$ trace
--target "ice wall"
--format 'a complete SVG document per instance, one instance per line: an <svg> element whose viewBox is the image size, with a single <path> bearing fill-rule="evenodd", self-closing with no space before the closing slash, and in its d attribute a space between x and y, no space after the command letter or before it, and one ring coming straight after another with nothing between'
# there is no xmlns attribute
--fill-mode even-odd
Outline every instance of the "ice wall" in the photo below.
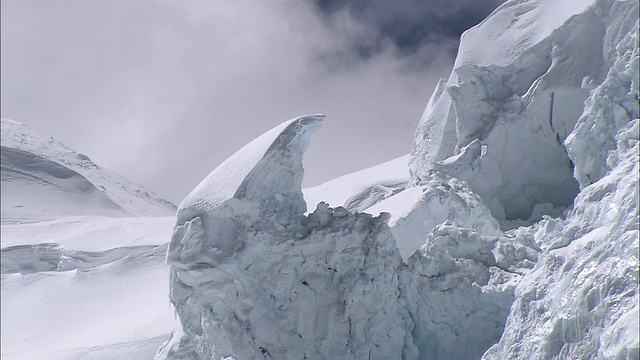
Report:
<svg viewBox="0 0 640 360"><path fill-rule="evenodd" d="M274 358L289 359L415 358L416 351L411 339L412 321L400 294L399 281L401 261L392 236L383 219L364 214L353 214L342 208L332 209L322 203L310 216L303 216L306 207L301 193L302 156L310 135L321 119L319 115L290 120L252 142L215 170L183 202L178 213L178 221L168 254L168 262L171 267L171 299L181 319L184 338L161 354L170 358L192 358L205 359L227 357L242 359Z"/></svg>
<svg viewBox="0 0 640 360"><path fill-rule="evenodd" d="M638 186L639 165L638 72L638 2L630 3L624 7L610 6L608 33L609 45L604 52L612 66L603 82L593 89L583 114L567 141L570 153L576 164L576 175L583 189L575 200L573 209L565 220L547 218L535 226L535 240L543 250L536 266L519 284L516 290L516 300L511 310L502 339L485 354L484 359L540 358L545 359L636 359L640 356L638 318L639 299L638 292L639 243Z"/></svg>
<svg viewBox="0 0 640 360"><path fill-rule="evenodd" d="M633 2L582 0L569 3L548 0L508 1L480 24L464 33L452 74L447 81L441 81L426 109L417 131L412 154L411 169L415 182L421 182L433 168L467 182L506 229L512 227L507 220L529 219L536 207L558 208L570 206L579 189L573 175L573 165L563 144L582 113L589 89L602 81L611 63L611 55L606 51L607 44L614 43L619 37L608 28L612 16L633 14Z"/></svg>
<svg viewBox="0 0 640 360"><path fill-rule="evenodd" d="M242 149L210 174L181 204L167 259L170 269L171 301L181 320L181 329L158 353L158 359L269 359L442 359L479 358L488 347L498 341L513 297L513 280L531 267L537 251L504 235L467 187L449 179L448 190L431 191L429 203L442 196L458 202L459 220L471 224L464 216L475 213L464 206L477 206L485 221L494 236L484 236L448 221L429 237L423 227L423 251L417 251L405 265L388 224L389 213L381 213L378 217L321 204L307 216L301 192L302 155L321 117L309 116L291 120L260 137ZM453 344L464 341L465 347L453 349Z"/></svg>

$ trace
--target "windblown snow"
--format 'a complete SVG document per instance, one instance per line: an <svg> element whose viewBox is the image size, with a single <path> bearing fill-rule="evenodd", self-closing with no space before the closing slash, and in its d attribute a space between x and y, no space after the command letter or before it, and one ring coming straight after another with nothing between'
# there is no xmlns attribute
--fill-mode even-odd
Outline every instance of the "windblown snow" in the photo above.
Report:
<svg viewBox="0 0 640 360"><path fill-rule="evenodd" d="M242 148L207 176L180 204L176 217L139 217L164 214L165 204L131 184L98 168L85 157L28 130L21 124L2 119L2 357L9 359L102 359L125 358L186 359L637 359L639 355L639 240L638 189L640 125L638 0L509 0L477 26L464 33L452 74L438 84L419 123L410 154L303 191L303 154L325 117L311 114L286 121ZM25 196L42 192L47 198Z"/></svg>

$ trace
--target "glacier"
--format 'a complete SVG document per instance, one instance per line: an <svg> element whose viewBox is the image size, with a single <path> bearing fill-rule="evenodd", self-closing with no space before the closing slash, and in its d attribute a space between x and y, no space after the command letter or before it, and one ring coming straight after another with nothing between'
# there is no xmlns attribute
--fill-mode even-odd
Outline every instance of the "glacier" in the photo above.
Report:
<svg viewBox="0 0 640 360"><path fill-rule="evenodd" d="M303 152L323 117L314 115L291 119L255 140L213 171L181 204L167 256L170 272L171 300L182 325L158 351L156 359L535 359L594 358L636 359L639 355L638 322L638 122L638 1L579 0L570 3L547 0L509 0L463 36L451 76L439 82L418 125L411 155L301 191Z"/></svg>
<svg viewBox="0 0 640 360"><path fill-rule="evenodd" d="M0 243L1 303L0 330L2 359L48 359L59 360L78 359L151 358L176 327L172 311L167 305L169 272L165 264L166 249L175 221L175 206L138 185L93 163L88 157L21 123L2 118L1 158L2 180Z"/></svg>
<svg viewBox="0 0 640 360"><path fill-rule="evenodd" d="M406 156L302 190L304 152L325 119L321 114L291 118L245 146L211 173L176 207L128 180L99 167L87 157L16 121L2 118L1 306L2 359L208 359L637 359L639 355L639 193L640 125L638 0L508 0L474 28L464 33L452 73L438 84L426 107Z"/></svg>
<svg viewBox="0 0 640 360"><path fill-rule="evenodd" d="M423 354L432 353L437 359L479 358L486 349L498 340L513 297L512 279L518 275L520 264L527 268L534 264L525 257L535 259L536 251L505 236L481 236L476 231L460 227L448 221L427 239L427 244L404 263L388 223L391 214L384 212L377 216L320 203L315 210L307 215L301 188L302 156L313 132L321 121L321 116L305 116L288 121L248 144L212 172L179 206L177 222L167 255L171 273L171 301L180 317L182 329L159 353L158 358L180 359L229 358L387 359L392 358L417 359ZM447 195L451 197L472 196L464 185L453 186L450 191L426 195L427 199ZM487 220L494 235L500 235L497 222ZM468 347L453 350L453 344L460 341L467 343ZM217 179L224 179L225 187L217 186Z"/></svg>

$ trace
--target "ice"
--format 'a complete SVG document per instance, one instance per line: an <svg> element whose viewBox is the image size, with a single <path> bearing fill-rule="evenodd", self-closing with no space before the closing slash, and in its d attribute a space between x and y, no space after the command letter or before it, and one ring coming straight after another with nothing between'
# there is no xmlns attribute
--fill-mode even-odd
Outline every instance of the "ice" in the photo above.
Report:
<svg viewBox="0 0 640 360"><path fill-rule="evenodd" d="M616 148L616 136L619 130L640 115L638 100L640 96L638 92L639 66L638 33L627 29L637 29L639 25L629 14L621 14L622 19L618 19L627 30L626 35L615 41L615 59L603 83L591 91L584 113L576 125L576 129L565 141L570 156L575 166L575 176L582 188L600 179L615 165L607 162L608 155ZM621 30L616 27L609 30L616 33Z"/></svg>
<svg viewBox="0 0 640 360"><path fill-rule="evenodd" d="M619 36L612 32L632 24L627 21L611 27L608 13L632 18L635 13L626 9L634 4L611 1L577 1L568 6L563 2L541 0L537 1L509 1L500 7L484 21L463 34L455 67L447 81L442 81L430 101L418 127L410 164L413 177L418 180L427 176L430 170L435 169L467 182L506 230L512 226L510 220L529 220L536 204L550 204L556 209L570 206L579 189L573 175L573 165L563 144L581 115L590 86L601 82L611 65L608 44L619 42Z"/></svg>
<svg viewBox="0 0 640 360"><path fill-rule="evenodd" d="M620 155L621 160L615 168L601 179L585 188L576 200L575 207L567 220L558 222L559 229L548 233L542 232L537 240L549 249L543 253L532 272L525 276L516 288L516 300L509 316L504 334L500 342L485 354L485 359L530 358L599 358L633 359L639 356L638 323L638 221L638 140L633 146Z"/></svg>
<svg viewBox="0 0 640 360"><path fill-rule="evenodd" d="M307 358L370 358L377 359L398 358L413 351L410 335L410 317L399 298L399 268L402 263L391 234L383 221L365 214L353 215L343 208L332 209L321 203L313 214L304 217L305 208L301 188L303 153L309 141L309 135L317 126L321 116L307 116L288 121L250 143L215 170L183 202L178 212L178 221L168 254L171 271L171 299L180 317L184 337L170 349L159 352L169 358ZM233 169L233 174L245 176L224 183L232 189L222 189L215 181L229 169Z"/></svg>
<svg viewBox="0 0 640 360"><path fill-rule="evenodd" d="M512 279L529 269L537 256L536 250L514 242L500 231L497 223L465 184L438 173L425 186L405 189L378 202L372 208L391 207L394 201L406 206L392 209L395 215L382 212L378 217L320 203L314 211L304 216L305 208L295 201L301 193L302 155L319 118L301 117L285 123L246 146L208 176L182 204L167 257L171 273L171 301L180 317L182 329L158 351L158 359L260 358L359 359L418 359L427 356L436 359L477 358L499 338L513 298ZM387 223L394 215L416 226L411 239L403 239L409 231L398 234L398 241L411 240L415 253L405 265L395 239L400 220L390 230ZM240 168L247 164L255 167L234 172L247 177L222 183L234 189L223 189L216 181L223 170ZM447 220L446 211L431 220L429 211L441 212L445 210L463 225L474 226L485 235L446 221L442 227L435 226L438 219ZM446 227L454 235L442 238L440 232ZM454 351L452 346L463 341L467 346ZM426 236L435 225L434 239ZM424 243L428 250L415 252Z"/></svg>
<svg viewBox="0 0 640 360"><path fill-rule="evenodd" d="M636 359L640 356L638 279L640 235L638 175L640 153L638 1L578 0L509 0L476 27L464 34L452 75L438 84L419 124L411 154L302 191L302 159L312 133L319 128L323 115L310 115L291 119L250 143L218 167L182 203L176 216L128 217L166 214L167 204L125 180L101 169L84 156L16 122L2 119L2 358L16 359L282 359Z"/></svg>
<svg viewBox="0 0 640 360"><path fill-rule="evenodd" d="M472 228L482 235L502 235L498 222L491 215L489 211L481 202L479 197L470 190L467 184L438 172L434 171L427 180L423 181L418 185L408 188L366 209L366 212L376 215L383 213L390 213L389 225L404 261L425 244L426 235L434 229L436 225L443 223L448 220L462 227Z"/></svg>

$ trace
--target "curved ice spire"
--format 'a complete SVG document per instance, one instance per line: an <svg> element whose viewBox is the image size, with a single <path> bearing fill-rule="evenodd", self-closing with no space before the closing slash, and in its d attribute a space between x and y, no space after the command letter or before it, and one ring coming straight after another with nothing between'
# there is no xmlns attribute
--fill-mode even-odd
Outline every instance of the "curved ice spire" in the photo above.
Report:
<svg viewBox="0 0 640 360"><path fill-rule="evenodd" d="M270 130L242 148L210 173L181 203L178 212L178 224L183 223L198 213L209 211L230 199L245 199L262 207L275 209L279 213L285 211L285 216L305 213L306 207L301 189L303 175L302 158L310 140L310 135L318 129L325 115L307 115L289 120Z"/></svg>

